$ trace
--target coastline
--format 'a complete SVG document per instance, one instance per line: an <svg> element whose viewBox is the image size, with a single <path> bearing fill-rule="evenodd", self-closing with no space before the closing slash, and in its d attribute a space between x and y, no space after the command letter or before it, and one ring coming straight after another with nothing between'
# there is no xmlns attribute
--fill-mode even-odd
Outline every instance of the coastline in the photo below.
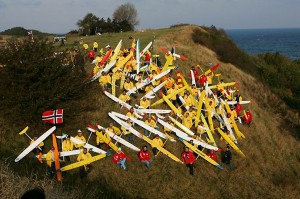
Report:
<svg viewBox="0 0 300 199"><path fill-rule="evenodd" d="M237 45L239 47L248 53L252 55L264 54L270 52L275 53L277 52L284 55L288 57L292 60L300 59L300 28L272 28L260 29L254 28L256 29L226 29L225 31L228 35Z"/></svg>

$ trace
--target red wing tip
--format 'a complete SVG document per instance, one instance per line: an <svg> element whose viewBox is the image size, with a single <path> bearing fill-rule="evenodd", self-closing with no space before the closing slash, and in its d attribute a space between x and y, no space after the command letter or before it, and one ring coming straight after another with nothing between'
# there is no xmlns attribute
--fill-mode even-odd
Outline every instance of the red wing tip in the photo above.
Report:
<svg viewBox="0 0 300 199"><path fill-rule="evenodd" d="M88 124L87 126L92 129L95 130L95 129L92 125Z"/></svg>
<svg viewBox="0 0 300 199"><path fill-rule="evenodd" d="M180 59L186 61L188 60L188 58L184 56L180 56Z"/></svg>
<svg viewBox="0 0 300 199"><path fill-rule="evenodd" d="M169 54L169 50L165 49L166 48L161 48L161 52L162 51L167 54L168 52Z"/></svg>

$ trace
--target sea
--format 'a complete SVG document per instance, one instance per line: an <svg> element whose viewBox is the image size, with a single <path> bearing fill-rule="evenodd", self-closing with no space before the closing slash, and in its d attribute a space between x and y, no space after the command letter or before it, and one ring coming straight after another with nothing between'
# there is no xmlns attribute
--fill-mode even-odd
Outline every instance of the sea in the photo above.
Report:
<svg viewBox="0 0 300 199"><path fill-rule="evenodd" d="M254 55L261 54L269 52L277 52L286 56L293 60L300 59L300 28L279 28L275 29L229 29L225 30L228 35L238 46L238 47L242 49L248 53Z"/></svg>

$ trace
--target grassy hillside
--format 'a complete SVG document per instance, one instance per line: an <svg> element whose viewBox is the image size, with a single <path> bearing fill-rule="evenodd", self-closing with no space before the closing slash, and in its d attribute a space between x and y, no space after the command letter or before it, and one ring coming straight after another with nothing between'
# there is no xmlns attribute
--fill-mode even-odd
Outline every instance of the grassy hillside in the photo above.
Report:
<svg viewBox="0 0 300 199"><path fill-rule="evenodd" d="M283 100L290 107L296 110L300 113L300 108L299 104L300 100L300 82L298 77L300 76L300 64L299 60L292 61L287 57L278 53L267 53L256 56L251 56L242 50L238 48L236 44L227 36L224 30L212 26L210 27L204 27L204 31L197 28L193 28L192 38L195 43L198 43L207 47L215 52L220 60L226 63L231 63L245 72L250 74L269 86L271 90ZM298 139L300 136L298 133Z"/></svg>
<svg viewBox="0 0 300 199"><path fill-rule="evenodd" d="M22 27L15 27L8 29L1 32L0 31L0 35L11 35L20 37L24 36L28 36L28 32L31 31L32 31L33 35L42 36L46 36L51 34L47 33L44 33L37 30L27 29L26 29Z"/></svg>
<svg viewBox="0 0 300 199"><path fill-rule="evenodd" d="M18 115L10 116L0 116L1 187L3 198L17 198L19 194L34 186L42 186L50 198L101 198L200 198L204 196L208 198L297 198L300 193L299 189L300 185L300 141L290 134L291 129L287 129L286 124L287 118L299 125L300 117L287 107L281 99L271 92L270 88L266 86L257 79L239 69L231 64L221 62L215 52L202 45L193 42L192 38L193 26L154 30L146 30L142 32L135 32L108 34L83 38L90 46L94 40L98 40L101 48L109 44L114 47L119 40L123 39L125 47L129 47L131 42L129 36L140 38L142 47L154 39L154 45L153 54L160 53L159 48L164 47L170 48L173 44L177 44L176 52L188 56L190 61L184 62L178 60L175 62L181 72L188 78L188 71L192 65L201 64L203 70L208 69L207 62L220 63L218 70L226 82L233 81L241 82L238 87L244 99L251 99L251 105L247 106L253 114L254 121L250 128L240 125L240 129L245 135L247 139L239 141L240 147L247 157L243 158L233 151L233 163L237 168L231 172L227 169L218 170L201 159L197 160L194 177L189 176L187 168L160 154L154 161L152 170L147 171L145 167L138 162L137 154L122 147L125 152L131 157L132 161L127 163L129 171L122 171L112 163L111 157L97 162L93 164L94 168L85 180L80 180L77 170L65 173L62 185L51 179L45 178L45 167L29 157L16 164L13 160L28 143L28 139L16 134L28 124L30 128L29 135L45 130L50 127L34 121L24 124L17 121ZM103 126L107 126L112 120L108 117L107 113L112 110L123 113L127 113L101 93L100 86L94 81L88 89L88 95L76 101L68 102L65 118L65 124L58 129L57 133L66 132L72 135L79 129L83 130L87 123L93 124L97 122ZM167 142L165 147L179 157L182 150L182 144ZM65 48L74 48L74 42L81 39L74 37L68 39ZM134 138L136 146L141 147L147 143ZM219 141L217 133L214 134L221 148L226 144ZM47 151L50 147L50 140L46 140ZM95 144L95 137L91 137L91 143ZM91 70L93 66L87 65L87 71ZM206 30L197 27L201 32ZM85 137L88 137L88 133L84 132ZM220 153L217 160L221 160ZM165 58L161 57L163 64ZM61 102L58 107L65 104Z"/></svg>

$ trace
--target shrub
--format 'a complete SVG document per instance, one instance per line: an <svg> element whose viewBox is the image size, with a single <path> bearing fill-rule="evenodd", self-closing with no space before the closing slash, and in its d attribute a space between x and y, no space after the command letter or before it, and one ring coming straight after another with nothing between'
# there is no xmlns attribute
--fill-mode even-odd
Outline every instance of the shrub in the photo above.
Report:
<svg viewBox="0 0 300 199"><path fill-rule="evenodd" d="M214 26L209 27L202 27L204 31L199 28L195 28L192 34L192 38L194 42L205 46L216 52L221 61L233 64L244 71L251 74L255 77L260 79L271 87L273 92L280 96L290 107L295 109L300 110L299 104L300 94L300 61L298 60L293 61L293 62L286 57L278 53L268 53L257 56L257 57L249 55L237 47L235 43L227 36L224 30L218 29Z"/></svg>
<svg viewBox="0 0 300 199"><path fill-rule="evenodd" d="M5 48L0 48L0 65L5 65L0 70L0 83L1 87L0 92L2 103L0 104L1 114L7 114L13 116L18 112L23 121L36 121L40 116L43 110L50 108L55 108L58 104L70 99L74 99L79 97L83 88L83 82L85 78L85 74L78 65L65 64L61 61L66 58L66 53L55 53L54 48L51 43L43 39L35 39L33 43L29 38L25 40L21 41L16 40L8 42Z"/></svg>

